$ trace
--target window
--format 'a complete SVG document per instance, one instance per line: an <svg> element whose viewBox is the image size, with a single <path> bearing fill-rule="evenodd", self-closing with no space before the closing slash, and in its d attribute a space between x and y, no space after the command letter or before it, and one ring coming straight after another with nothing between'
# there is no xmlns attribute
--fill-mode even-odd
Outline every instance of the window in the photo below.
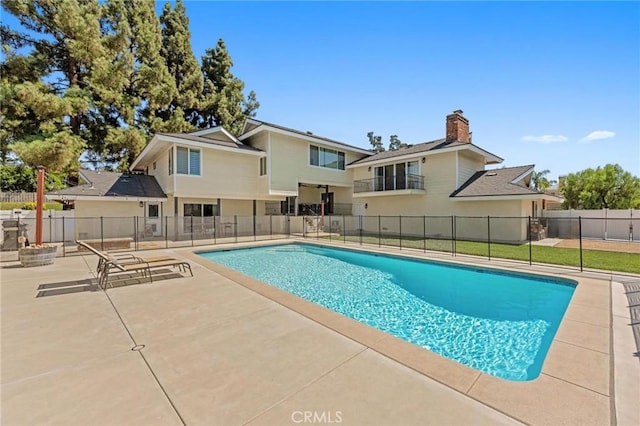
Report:
<svg viewBox="0 0 640 426"><path fill-rule="evenodd" d="M203 204L189 203L185 203L183 206L184 216L187 217L191 216L202 217L210 217L218 215L218 208L217 204Z"/></svg>
<svg viewBox="0 0 640 426"><path fill-rule="evenodd" d="M424 189L423 184L423 177L419 175L418 161L405 162L376 167L374 171L374 191L384 191L410 189Z"/></svg>
<svg viewBox="0 0 640 426"><path fill-rule="evenodd" d="M267 174L267 161L266 157L262 157L261 159L260 157L260 176L263 176Z"/></svg>
<svg viewBox="0 0 640 426"><path fill-rule="evenodd" d="M183 147L177 147L177 156L176 169L178 174L195 175L201 175L200 164L200 150Z"/></svg>
<svg viewBox="0 0 640 426"><path fill-rule="evenodd" d="M168 152L168 174L171 175L173 174L173 148L170 148Z"/></svg>
<svg viewBox="0 0 640 426"><path fill-rule="evenodd" d="M310 165L334 169L341 170L345 170L345 153L330 149L310 145Z"/></svg>
<svg viewBox="0 0 640 426"><path fill-rule="evenodd" d="M148 204L148 217L153 218L158 218L159 216L159 205L157 204Z"/></svg>

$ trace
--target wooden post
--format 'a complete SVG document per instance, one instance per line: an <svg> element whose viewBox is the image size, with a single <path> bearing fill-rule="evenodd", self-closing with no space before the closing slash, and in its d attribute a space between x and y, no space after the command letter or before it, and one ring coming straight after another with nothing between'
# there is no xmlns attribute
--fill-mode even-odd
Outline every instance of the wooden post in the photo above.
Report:
<svg viewBox="0 0 640 426"><path fill-rule="evenodd" d="M43 241L42 235L43 229L43 218L44 196L44 184L45 168L42 166L37 166L37 182L36 205L36 245L38 246L42 245Z"/></svg>

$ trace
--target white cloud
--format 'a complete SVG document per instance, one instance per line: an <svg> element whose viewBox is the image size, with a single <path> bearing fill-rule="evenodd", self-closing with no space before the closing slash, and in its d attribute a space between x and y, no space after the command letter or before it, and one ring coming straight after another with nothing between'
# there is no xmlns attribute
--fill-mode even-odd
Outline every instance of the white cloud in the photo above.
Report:
<svg viewBox="0 0 640 426"><path fill-rule="evenodd" d="M546 144L550 143L559 142L565 142L569 139L563 135L549 135L535 136L529 135L522 137L522 141L529 142L533 142Z"/></svg>
<svg viewBox="0 0 640 426"><path fill-rule="evenodd" d="M588 135L581 139L582 140L579 141L584 143L599 140L605 139L609 139L614 137L616 133L612 131L604 130L598 130L592 132Z"/></svg>

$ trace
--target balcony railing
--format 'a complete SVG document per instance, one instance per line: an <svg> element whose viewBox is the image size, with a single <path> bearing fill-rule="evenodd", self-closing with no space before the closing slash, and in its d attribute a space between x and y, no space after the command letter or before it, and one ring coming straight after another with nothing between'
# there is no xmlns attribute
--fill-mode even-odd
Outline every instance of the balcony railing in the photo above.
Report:
<svg viewBox="0 0 640 426"><path fill-rule="evenodd" d="M354 193L385 191L390 191L411 189L424 190L424 177L420 175L410 174L400 175L381 177L377 177L369 179L359 180L354 181Z"/></svg>

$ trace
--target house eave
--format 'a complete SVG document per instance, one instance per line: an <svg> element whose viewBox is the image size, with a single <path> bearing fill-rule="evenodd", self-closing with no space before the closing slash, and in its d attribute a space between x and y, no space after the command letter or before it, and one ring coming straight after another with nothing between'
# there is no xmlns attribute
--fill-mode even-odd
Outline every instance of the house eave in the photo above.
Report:
<svg viewBox="0 0 640 426"><path fill-rule="evenodd" d="M240 142L248 138L264 131L267 131L280 134L291 137L296 138L315 143L330 147L344 151L346 150L360 154L371 155L371 151L345 144L333 142L311 135L305 135L273 127L262 123L255 128L239 137Z"/></svg>
<svg viewBox="0 0 640 426"><path fill-rule="evenodd" d="M482 156L487 160L486 164L497 164L502 163L503 159L480 148L474 145L466 144L467 145L462 145L418 152L389 157L378 160L367 161L366 159L355 164L353 163L345 166L347 169L361 167L367 167L382 164L388 164L400 160L418 159L422 157L464 150L469 150Z"/></svg>

